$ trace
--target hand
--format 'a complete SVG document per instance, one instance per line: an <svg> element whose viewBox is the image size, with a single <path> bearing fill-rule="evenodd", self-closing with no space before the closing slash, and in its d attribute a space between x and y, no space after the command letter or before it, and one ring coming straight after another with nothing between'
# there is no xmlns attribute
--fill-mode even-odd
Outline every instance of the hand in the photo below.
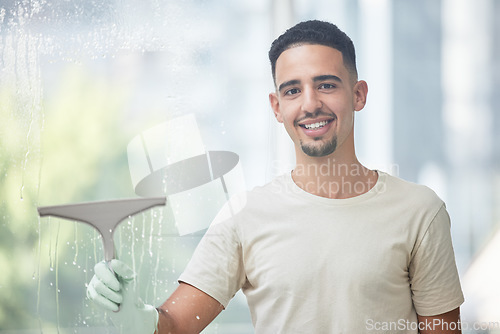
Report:
<svg viewBox="0 0 500 334"><path fill-rule="evenodd" d="M95 265L94 270L95 274L87 287L87 294L88 298L98 305L109 311L113 311L110 316L113 323L120 331L120 333L141 334L151 334L155 332L158 320L158 312L153 306L145 304L142 301L137 295L136 290L135 272L122 261L114 259L109 262L109 266L105 262L101 262Z"/></svg>

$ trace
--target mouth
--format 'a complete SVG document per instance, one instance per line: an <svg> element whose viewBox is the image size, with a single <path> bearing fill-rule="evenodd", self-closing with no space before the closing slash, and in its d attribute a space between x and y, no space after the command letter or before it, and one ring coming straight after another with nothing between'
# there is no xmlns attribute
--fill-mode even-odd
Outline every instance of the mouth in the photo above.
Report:
<svg viewBox="0 0 500 334"><path fill-rule="evenodd" d="M318 122L303 124L299 124L299 126L307 130L314 130L319 129L324 127L328 124L334 121L334 119L329 119L331 120L316 121Z"/></svg>
<svg viewBox="0 0 500 334"><path fill-rule="evenodd" d="M305 135L316 140L321 139L323 135L329 132L330 129L337 118L334 116L330 116L326 117L324 116L318 118L310 119L312 118L304 119L297 123L298 127L300 127Z"/></svg>

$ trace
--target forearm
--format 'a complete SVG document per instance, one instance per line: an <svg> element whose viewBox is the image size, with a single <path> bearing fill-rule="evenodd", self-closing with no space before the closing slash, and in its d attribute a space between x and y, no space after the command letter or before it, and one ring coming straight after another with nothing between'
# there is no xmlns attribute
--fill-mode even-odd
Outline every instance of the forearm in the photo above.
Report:
<svg viewBox="0 0 500 334"><path fill-rule="evenodd" d="M177 327L175 324L174 318L170 315L168 311L161 307L155 308L158 312L158 321L157 328L155 332L155 334L178 334L182 333Z"/></svg>
<svg viewBox="0 0 500 334"><path fill-rule="evenodd" d="M195 334L199 333L223 310L223 306L217 301L208 295L194 287L182 282L179 286L165 303L157 308L158 314L158 321L156 334Z"/></svg>
<svg viewBox="0 0 500 334"><path fill-rule="evenodd" d="M440 315L432 316L418 316L419 324L420 334L458 334L462 333L461 329L460 318L460 312L459 307L449 312Z"/></svg>

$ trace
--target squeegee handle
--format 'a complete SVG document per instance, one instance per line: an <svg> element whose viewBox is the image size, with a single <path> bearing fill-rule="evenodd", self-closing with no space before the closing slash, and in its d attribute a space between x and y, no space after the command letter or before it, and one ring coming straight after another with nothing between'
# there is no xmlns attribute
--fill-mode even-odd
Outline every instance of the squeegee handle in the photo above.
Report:
<svg viewBox="0 0 500 334"><path fill-rule="evenodd" d="M111 264L111 260L106 260L105 263L108 269L118 278L118 276L114 271L112 268ZM116 313L120 311L120 305L118 305L118 309L116 311L112 311Z"/></svg>

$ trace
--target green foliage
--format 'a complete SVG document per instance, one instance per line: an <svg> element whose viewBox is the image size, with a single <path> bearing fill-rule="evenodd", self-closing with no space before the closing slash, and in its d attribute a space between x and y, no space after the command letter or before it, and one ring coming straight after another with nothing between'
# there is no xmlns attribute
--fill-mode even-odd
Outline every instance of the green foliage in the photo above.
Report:
<svg viewBox="0 0 500 334"><path fill-rule="evenodd" d="M49 100L28 104L26 97L34 92L19 92L19 87L4 85L0 87L0 266L0 329L34 328L43 325L52 326L61 322L63 326L66 319L77 319L84 302L84 284L95 261L96 256L95 243L84 241L97 238L93 229L86 227L76 227L74 223L47 218L39 219L36 210L36 206L60 204L114 197L129 197L132 193L126 158L126 146L128 139L121 129L123 123L121 116L126 99L126 93L122 87L108 78L88 73L82 66L68 65L59 79L59 85ZM76 307L67 308L60 305L71 305ZM77 299L81 305L74 305Z"/></svg>
<svg viewBox="0 0 500 334"><path fill-rule="evenodd" d="M85 284L91 280L95 263L103 259L102 244L98 233L91 226L54 217L39 218L35 207L120 198L134 197L128 166L126 147L132 136L151 125L152 119L141 119L143 127L134 120L133 135L127 133L128 121L124 115L130 94L119 78L96 72L83 66L67 65L65 69L55 74L57 85L48 87L51 91L45 99L29 96L42 89L20 90L15 85L17 79L0 81L0 197L0 330L30 329L54 332L64 328L100 327L109 325L106 314L85 299ZM168 209L148 212L122 223L115 233L117 256L131 265L140 277L138 281L140 294L145 302L155 305L160 305L177 286L177 277L185 266L201 236L178 237L171 211ZM11 87L1 82L14 82Z"/></svg>

